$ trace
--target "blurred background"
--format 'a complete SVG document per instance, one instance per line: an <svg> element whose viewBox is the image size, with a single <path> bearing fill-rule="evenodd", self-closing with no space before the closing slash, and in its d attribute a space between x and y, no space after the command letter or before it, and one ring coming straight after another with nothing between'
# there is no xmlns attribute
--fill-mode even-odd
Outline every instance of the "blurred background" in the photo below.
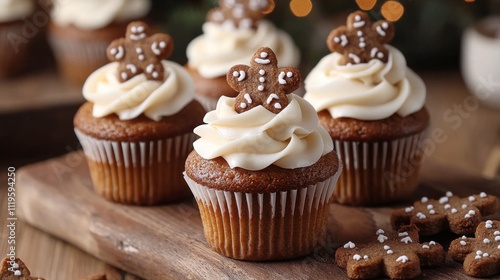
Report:
<svg viewBox="0 0 500 280"><path fill-rule="evenodd" d="M460 73L462 39L464 31L482 19L500 14L500 0L401 0L397 1L383 0L344 0L340 1L326 0L276 0L274 9L266 17L291 35L301 50L301 69L304 75L324 56L329 53L325 43L328 33L334 28L345 23L346 16L351 12L358 9L365 9L374 21L385 18L395 22L396 34L391 44L400 49L406 57L408 65L419 73L427 73L432 77L436 73ZM83 101L81 94L81 86L68 83L59 79L50 49L48 47L37 50L38 55L31 62L31 68L17 76L0 79L0 162L7 164L23 164L78 150L79 145L73 132L72 117ZM153 0L153 6L148 17L153 24L156 30L168 33L174 38L175 49L171 59L181 64L186 63L186 46L194 38L203 32L201 28L208 10L218 5L216 0L179 0L173 1ZM498 127L494 127L493 131L498 131Z"/></svg>

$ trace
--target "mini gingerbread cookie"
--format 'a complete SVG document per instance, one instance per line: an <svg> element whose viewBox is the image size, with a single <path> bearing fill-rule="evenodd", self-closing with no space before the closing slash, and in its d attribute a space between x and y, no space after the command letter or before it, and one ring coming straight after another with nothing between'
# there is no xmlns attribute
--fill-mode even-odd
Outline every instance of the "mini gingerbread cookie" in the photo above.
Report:
<svg viewBox="0 0 500 280"><path fill-rule="evenodd" d="M263 17L264 13L272 7L272 1L268 0L219 0L219 7L215 8L208 12L207 17L207 21L218 23L228 28L236 28L245 29L256 28L257 22Z"/></svg>
<svg viewBox="0 0 500 280"><path fill-rule="evenodd" d="M257 50L251 59L250 66L244 65L237 65L232 67L227 74L227 82L235 91L239 92L235 102L235 111L239 113L249 110L259 105L263 106L270 111L277 114L288 105L288 99L287 94L291 93L299 87L301 82L301 76L299 70L294 67L284 67L278 68L278 62L275 54L270 48L262 47Z"/></svg>
<svg viewBox="0 0 500 280"><path fill-rule="evenodd" d="M420 230L420 235L425 236L433 235L448 229L455 234L473 234L477 226L482 220L482 216L491 215L496 211L498 206L497 197L489 195L483 192L478 195L473 195L463 198L455 197L451 192L447 192L446 195L437 200L431 199L424 197L419 201L415 202L413 206L395 210L391 216L391 225L395 229L402 225L411 224L415 224Z"/></svg>
<svg viewBox="0 0 500 280"><path fill-rule="evenodd" d="M335 256L337 265L347 270L347 277L354 279L366 279L377 278L385 275L393 279L409 279L418 276L421 272L421 266L437 266L443 264L445 259L445 254L442 246L434 241L423 243L419 243L419 237L417 227L413 225L402 226L397 232L387 233L380 228L376 233L376 237L373 242L365 244L356 244L349 242L337 249Z"/></svg>
<svg viewBox="0 0 500 280"><path fill-rule="evenodd" d="M116 61L120 63L118 70L119 72L119 81L124 82L139 74L144 73L148 80L152 80L163 81L165 77L165 70L161 62L164 59L170 56L173 50L173 41L169 35L159 33L151 35L149 29L148 25L140 21L130 22L127 28L126 37L114 40L107 48L107 56L110 61Z"/></svg>
<svg viewBox="0 0 500 280"><path fill-rule="evenodd" d="M16 257L12 262L9 257L5 257L2 261L0 265L0 280L44 280L44 278L38 277L32 277L29 270L23 262L23 261Z"/></svg>
<svg viewBox="0 0 500 280"><path fill-rule="evenodd" d="M366 63L373 59L378 59L384 62L388 61L388 52L385 46L393 37L395 32L393 24L389 21L383 20L378 21L372 24L370 19L367 13L361 11L357 11L348 15L347 22L347 26L341 26L331 31L327 40L327 47L333 52L337 52L344 55L342 64L353 64Z"/></svg>
<svg viewBox="0 0 500 280"><path fill-rule="evenodd" d="M453 241L450 245L448 253L453 260L463 262L464 271L469 275L475 277L486 277L500 273L500 221L494 221L488 220L485 222L481 222L476 229L474 238L468 238L464 236Z"/></svg>

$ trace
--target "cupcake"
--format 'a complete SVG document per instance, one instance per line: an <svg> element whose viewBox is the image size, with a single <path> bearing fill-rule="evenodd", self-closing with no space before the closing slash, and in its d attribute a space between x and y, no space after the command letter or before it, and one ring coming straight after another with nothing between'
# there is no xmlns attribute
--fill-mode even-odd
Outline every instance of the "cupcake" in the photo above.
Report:
<svg viewBox="0 0 500 280"><path fill-rule="evenodd" d="M227 75L227 82L240 94L235 98L224 96L220 97L216 110L207 113L204 119L205 124L197 127L194 132L201 137L194 144L194 151L188 156L185 166L185 178L198 203L206 239L210 247L218 253L231 258L254 261L266 261L288 259L306 255L312 252L319 241L325 236L331 196L342 166L333 148L332 141L324 128L320 126L314 108L302 98L292 93L300 84L300 73L296 68L290 67L277 68L276 56L270 48L259 48L252 57L251 66L239 65L232 67Z"/></svg>
<svg viewBox="0 0 500 280"><path fill-rule="evenodd" d="M380 205L406 198L412 194L417 187L421 160L423 152L420 146L425 137L429 122L429 115L425 107L426 88L420 77L407 67L405 58L398 50L387 44L395 34L391 22L381 21L372 24L366 13L359 11L349 15L346 26L341 26L330 33L327 43L332 53L326 56L314 67L305 80L305 99L311 103L317 111L320 122L327 130L334 142L336 152L344 163L344 172L340 177L334 193L334 201L344 204L363 206L372 205Z"/></svg>
<svg viewBox="0 0 500 280"><path fill-rule="evenodd" d="M34 0L0 0L0 79L21 73L26 67L28 62L31 49L39 39L41 32L36 27L30 28L29 39L26 36L27 23L23 20L33 15L36 9Z"/></svg>
<svg viewBox="0 0 500 280"><path fill-rule="evenodd" d="M192 79L184 67L174 62L165 60L172 52L173 46L170 36L163 34L156 34L149 36L148 26L142 22L131 22L128 27L126 37L113 41L107 52L109 58L112 62L100 68L90 75L83 86L83 95L88 102L82 105L74 117L75 132L80 141L87 159L95 191L106 199L124 204L149 205L174 201L190 196L190 192L182 176L183 165L195 139L193 129L201 123L205 113L201 105L194 100L194 89Z"/></svg>
<svg viewBox="0 0 500 280"><path fill-rule="evenodd" d="M188 44L187 51L188 62L186 66L195 81L196 94L195 98L209 111L214 109L220 96L236 97L238 93L229 86L226 81L226 75L229 69L234 65L247 63L256 49L262 46L267 46L274 50L281 64L291 66L298 66L300 59L300 52L289 35L276 27L269 21L261 19L263 14L273 8L272 1L228 1L220 0L219 7L211 10L207 15L206 21L203 25L203 34L194 39Z"/></svg>
<svg viewBox="0 0 500 280"><path fill-rule="evenodd" d="M131 21L144 18L150 10L151 0L108 0L104 1L96 0L56 0L54 4L51 16L51 22L48 27L49 42L55 56L60 74L65 80L75 84L82 85L91 73L108 62L106 56L106 49L112 40L121 36L126 32L127 24Z"/></svg>

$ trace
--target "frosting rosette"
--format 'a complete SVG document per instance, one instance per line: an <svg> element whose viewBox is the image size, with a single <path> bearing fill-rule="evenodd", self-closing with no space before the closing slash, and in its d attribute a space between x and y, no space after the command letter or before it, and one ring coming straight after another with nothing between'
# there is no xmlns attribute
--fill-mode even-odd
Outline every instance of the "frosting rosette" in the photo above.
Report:
<svg viewBox="0 0 500 280"><path fill-rule="evenodd" d="M133 119L142 114L153 120L158 121L164 116L169 116L178 112L194 99L194 84L190 75L183 67L174 62L163 60L162 63L165 70L165 81L148 80L143 73L136 76L122 83L118 78L118 62L109 63L97 70L88 77L83 87L83 94L84 98L93 103L93 117L103 117L113 113L117 114L121 120Z"/></svg>
<svg viewBox="0 0 500 280"><path fill-rule="evenodd" d="M207 113L204 119L205 124L197 127L194 131L201 138L194 142L194 148L199 155L206 159L212 159L218 157L223 157L231 168L238 167L248 170L261 170L271 165L275 165L282 168L291 169L310 166L315 163L324 155L333 150L332 140L324 128L319 124L316 112L308 102L294 94L288 94L289 104L280 113L275 114L260 106L239 114L234 109L235 98L223 96L219 99L216 110Z"/></svg>
<svg viewBox="0 0 500 280"><path fill-rule="evenodd" d="M54 8L52 12L52 20L58 24L65 25L72 25L84 29L97 29L102 28L114 22L123 22L144 17L150 11L151 5L151 0L104 0L58 0L54 2Z"/></svg>
<svg viewBox="0 0 500 280"><path fill-rule="evenodd" d="M226 75L227 71L234 65L243 64L247 63L254 53L259 47L266 46L274 50L281 65L295 66L299 65L300 53L292 39L288 34L277 28L270 22L265 20L259 21L257 29L244 29L228 28L223 25L211 22L204 23L202 28L204 33L191 41L187 48L187 55L189 66L198 70L199 74L206 78L214 78Z"/></svg>
<svg viewBox="0 0 500 280"><path fill-rule="evenodd" d="M35 8L35 4L33 0L0 0L0 21L3 22L11 21L15 20L19 20L26 16L28 16L34 12Z"/></svg>
<svg viewBox="0 0 500 280"><path fill-rule="evenodd" d="M396 113L403 117L407 116L422 109L425 103L426 91L425 85L421 78L408 68L404 57L401 52L390 45L385 45L389 52L388 62L384 63L377 59L373 59L367 63L344 65L340 63L342 55L334 52L324 57L305 79L305 87L306 93L303 97L312 104L317 111L328 110L333 118L347 117L362 120L379 120L387 118Z"/></svg>

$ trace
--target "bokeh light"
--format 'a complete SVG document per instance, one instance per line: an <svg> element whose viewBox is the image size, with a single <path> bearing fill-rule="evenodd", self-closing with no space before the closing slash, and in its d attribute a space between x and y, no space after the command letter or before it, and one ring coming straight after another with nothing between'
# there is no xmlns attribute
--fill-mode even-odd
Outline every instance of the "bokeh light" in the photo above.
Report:
<svg viewBox="0 0 500 280"><path fill-rule="evenodd" d="M311 0L292 0L290 3L290 8L293 14L298 17L304 17L308 15L311 11L313 6Z"/></svg>
<svg viewBox="0 0 500 280"><path fill-rule="evenodd" d="M262 13L264 14L268 14L272 12L275 8L275 2L274 0L270 0L269 3L269 7L268 9L263 11Z"/></svg>
<svg viewBox="0 0 500 280"><path fill-rule="evenodd" d="M397 1L387 1L382 5L381 10L381 12L384 18L390 21L394 22L398 20L403 16L404 12L404 8L402 4Z"/></svg>
<svg viewBox="0 0 500 280"><path fill-rule="evenodd" d="M365 10L370 10L374 7L377 2L377 0L356 0L356 2L360 9Z"/></svg>

